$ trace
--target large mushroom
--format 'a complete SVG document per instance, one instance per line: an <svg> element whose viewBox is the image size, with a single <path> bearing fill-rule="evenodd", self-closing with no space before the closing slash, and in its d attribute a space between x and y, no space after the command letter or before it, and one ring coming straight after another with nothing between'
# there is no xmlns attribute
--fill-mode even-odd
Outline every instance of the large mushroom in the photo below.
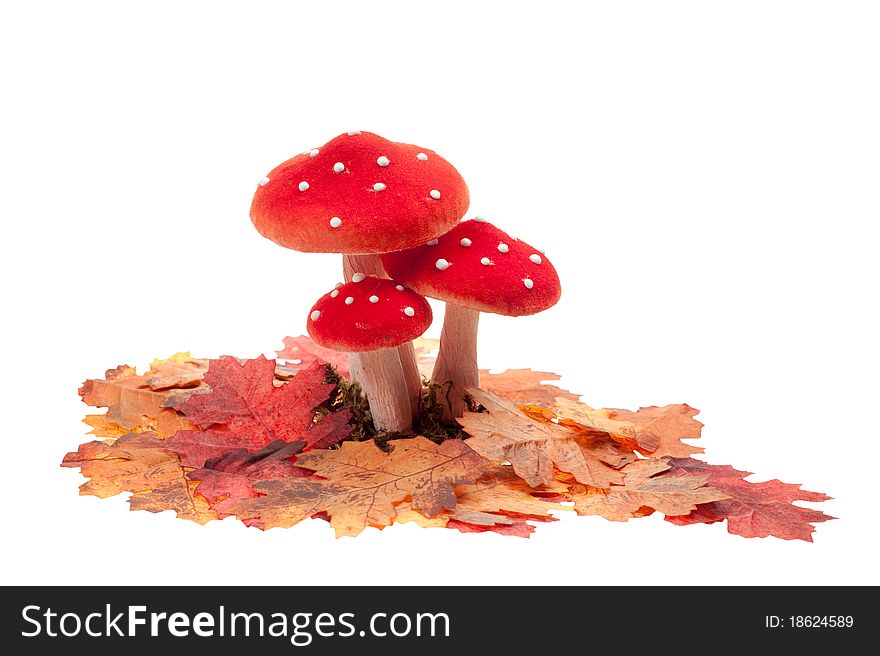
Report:
<svg viewBox="0 0 880 656"><path fill-rule="evenodd" d="M425 297L390 280L373 277L359 278L337 287L320 298L311 309L307 323L307 328L314 341L324 347L344 352L369 353L374 356L369 367L363 368L361 382L372 390L371 407L386 408L401 414L386 418L386 423L404 424L409 419L408 410L393 402L397 398L406 398L407 390L403 378L393 375L399 364L396 348L411 341L424 333L432 322L432 311Z"/></svg>
<svg viewBox="0 0 880 656"><path fill-rule="evenodd" d="M262 235L285 247L305 252L343 253L343 270L346 282L353 280L356 274L382 276L386 275L378 255L423 244L452 228L466 212L469 202L468 188L456 169L432 150L413 145L393 142L368 132L348 132L333 139L323 146L298 155L274 168L261 181L253 199L250 215L255 226ZM399 424L394 418L414 414L421 389L421 383L411 343L398 348L398 367L388 367L388 375L402 377L407 389L406 397L386 399L396 407L378 407L380 394L363 379L364 370L378 366L373 355L365 353L350 355L350 367L353 377L359 380L369 401L377 428L393 431L403 430L411 426L411 419Z"/></svg>
<svg viewBox="0 0 880 656"><path fill-rule="evenodd" d="M446 302L446 312L441 337L439 352L432 377L435 382L452 382L447 409L451 417L460 417L466 408L465 389L479 385L479 371L477 363L477 331L480 311L511 316L531 315L553 306L560 299L561 289L556 270L542 252L508 234L480 218L462 222L445 234L419 247L384 255L382 259L385 269L392 278L422 294Z"/></svg>

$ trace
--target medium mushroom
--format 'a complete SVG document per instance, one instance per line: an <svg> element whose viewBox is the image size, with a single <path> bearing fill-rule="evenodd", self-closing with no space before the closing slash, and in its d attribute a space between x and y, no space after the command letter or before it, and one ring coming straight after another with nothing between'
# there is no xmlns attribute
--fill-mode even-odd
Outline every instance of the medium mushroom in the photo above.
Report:
<svg viewBox="0 0 880 656"><path fill-rule="evenodd" d="M375 423L383 425L401 425L410 419L409 408L393 402L397 398L406 398L407 390L403 378L394 375L401 365L395 348L411 341L424 333L432 322L432 311L425 297L388 279L357 276L350 282L340 285L320 298L311 309L306 327L314 341L324 347L343 352L371 353L370 365L361 372L361 384L372 390L371 409L399 414L380 417Z"/></svg>
<svg viewBox="0 0 880 656"><path fill-rule="evenodd" d="M531 315L553 306L560 299L561 289L556 270L542 252L514 238L481 218L462 222L445 234L416 248L384 255L382 259L385 269L392 278L420 293L446 302L446 310L439 351L432 378L437 382L451 381L452 385L448 398L450 416L460 417L466 408L465 389L479 385L479 372L477 362L477 334L479 311L511 316Z"/></svg>
<svg viewBox="0 0 880 656"><path fill-rule="evenodd" d="M306 252L343 253L343 270L346 282L356 274L385 276L378 254L414 247L432 239L452 228L467 211L469 194L466 184L456 169L432 150L408 144L393 142L371 133L354 131L340 135L321 147L302 153L279 165L260 181L251 206L251 220L262 235L285 247ZM409 404L411 414L417 406L421 383L411 343L399 348L400 365L395 375L404 377L408 392L407 398L390 400L399 405ZM374 407L376 392L361 380L376 421L381 424L383 416L400 416L397 409L390 413ZM368 355L352 355L349 360L353 377L360 378L361 372L373 365ZM376 425L387 430L402 430L411 426L411 420L403 425Z"/></svg>

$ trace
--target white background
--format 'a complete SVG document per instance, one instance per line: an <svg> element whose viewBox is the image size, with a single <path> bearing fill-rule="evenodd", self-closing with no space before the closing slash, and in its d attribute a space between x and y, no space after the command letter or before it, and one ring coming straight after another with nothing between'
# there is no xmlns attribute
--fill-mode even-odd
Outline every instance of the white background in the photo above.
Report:
<svg viewBox="0 0 880 656"><path fill-rule="evenodd" d="M2 70L2 403L2 583L40 584L633 583L880 583L877 564L878 232L880 19L876 3L788 2L465 3L361 2L153 2L4 3L0 19ZM621 407L686 402L701 409L707 460L756 472L755 481L775 477L835 496L823 509L841 519L820 526L813 544L730 536L722 525L674 527L657 516L619 524L572 516L540 528L530 540L398 526L338 541L320 520L264 533L229 519L202 527L171 516L128 512L125 498L78 497L79 472L58 467L63 454L87 439L77 386L121 362L145 367L152 358L188 349L198 356L271 354L286 334L301 334L310 304L340 277L339 256L296 254L259 237L247 218L256 181L278 162L351 128L433 148L457 165L472 189L472 209L548 253L564 281L560 305L534 318L483 317L480 344L483 366L552 369L594 406Z"/></svg>

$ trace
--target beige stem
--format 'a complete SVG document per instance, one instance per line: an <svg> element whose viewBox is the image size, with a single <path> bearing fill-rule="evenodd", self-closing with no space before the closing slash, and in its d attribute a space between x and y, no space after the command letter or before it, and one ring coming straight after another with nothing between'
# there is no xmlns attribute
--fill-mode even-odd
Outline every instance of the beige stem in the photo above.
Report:
<svg viewBox="0 0 880 656"><path fill-rule="evenodd" d="M452 387L440 400L445 405L449 404L446 409L451 417L461 417L466 409L465 390L469 387L479 387L479 373L477 361L477 335L479 312L456 305L447 303L438 356L433 372L432 379L437 383L452 382Z"/></svg>
<svg viewBox="0 0 880 656"><path fill-rule="evenodd" d="M349 368L352 379L358 381L369 403L374 424L377 429L396 432L411 428L415 409L411 404L411 396L397 349L388 349L373 352L349 353ZM375 255L343 255L343 271L346 282L350 281L354 273L360 272L366 275L386 277L379 257Z"/></svg>
<svg viewBox="0 0 880 656"><path fill-rule="evenodd" d="M418 411L419 403L422 391L422 384L415 353L412 341L400 346L396 350L400 359L404 380L414 419ZM345 280L350 281L353 274L358 272L383 278L388 278L379 255L343 255L343 271ZM362 367L357 356L349 355L349 366L352 379L359 380Z"/></svg>
<svg viewBox="0 0 880 656"><path fill-rule="evenodd" d="M406 430L412 427L412 413L405 383L403 379L399 357L396 349L385 349L357 354L361 368L359 381L368 400L375 427L380 430L395 432Z"/></svg>

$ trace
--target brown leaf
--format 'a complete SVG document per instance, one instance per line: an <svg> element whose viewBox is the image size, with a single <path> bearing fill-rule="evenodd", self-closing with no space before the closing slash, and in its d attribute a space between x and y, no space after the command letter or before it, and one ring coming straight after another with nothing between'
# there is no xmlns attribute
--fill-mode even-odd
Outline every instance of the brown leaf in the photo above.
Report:
<svg viewBox="0 0 880 656"><path fill-rule="evenodd" d="M80 487L80 494L105 498L124 492L131 492L130 504L131 510L146 510L152 512L174 510L179 517L203 524L217 517L206 501L193 493L196 484L186 478L177 455L165 448L162 440L152 433L130 434L124 435L111 444L95 441L81 445L77 451L67 454L61 465L65 467L80 467L82 474L91 479Z"/></svg>
<svg viewBox="0 0 880 656"><path fill-rule="evenodd" d="M85 421L94 427L93 433L102 437L114 437L130 432L153 432L162 439L169 437L179 430L193 427L176 410L163 406L173 393L182 391L175 388L159 391L149 388L145 376L138 375L135 369L126 365L122 365L107 371L104 379L88 379L79 390L84 402L92 406L109 408L105 415L89 415ZM154 374L162 369L154 364ZM190 395L196 388L185 390Z"/></svg>
<svg viewBox="0 0 880 656"><path fill-rule="evenodd" d="M677 404L660 407L644 407L635 412L621 409L594 409L583 403L560 397L555 399L552 406L559 417L559 423L575 430L600 431L607 432L623 443L653 457L668 456L683 457L703 452L702 448L684 443L680 440L699 438L703 424L693 418L699 411L685 404Z"/></svg>
<svg viewBox="0 0 880 656"><path fill-rule="evenodd" d="M366 526L384 527L392 524L397 511L395 505L410 497L413 509L429 517L437 516L445 509L453 509L456 504L455 485L476 480L481 474L485 465L482 459L461 440L448 440L439 445L423 437L416 438L389 441L392 451L386 454L371 442L344 442L339 449L311 451L300 456L296 465L312 470L323 479L287 478L256 482L254 488L264 497L217 503L218 510L235 514L242 520L254 520L262 528L289 526L318 513L326 512L338 536L359 534Z"/></svg>
<svg viewBox="0 0 880 656"><path fill-rule="evenodd" d="M208 360L192 358L189 352L176 354L164 360L154 360L149 370L145 375L145 385L153 390L165 390L173 388L186 389L197 387L201 384L205 373L208 368Z"/></svg>
<svg viewBox="0 0 880 656"><path fill-rule="evenodd" d="M630 518L644 516L656 511L668 516L688 514L700 504L708 503L727 498L726 494L717 489L705 486L709 476L695 476L665 473L671 467L663 460L639 460L628 465L622 470L625 475L624 484L612 486L607 489L599 489L574 483L569 485L564 493L573 504L578 515L598 515L613 521L625 521Z"/></svg>
<svg viewBox="0 0 880 656"><path fill-rule="evenodd" d="M556 398L565 398L576 402L579 396L552 384L546 384L541 381L556 381L561 378L557 374L526 369L510 369L494 375L487 370L480 370L480 387L485 390L497 395L518 403L551 405Z"/></svg>
<svg viewBox="0 0 880 656"><path fill-rule="evenodd" d="M476 452L497 463L509 461L516 473L531 487L551 483L555 477L554 467L571 474L580 482L597 488L623 482L623 476L617 469L634 458L633 454L609 439L587 436L547 423L543 423L524 414L509 401L483 390L473 388L468 391L476 401L485 407L488 412L466 413L459 421L471 437L466 443Z"/></svg>
<svg viewBox="0 0 880 656"><path fill-rule="evenodd" d="M498 516L515 517L534 519L541 521L554 521L553 517L549 515L549 510L566 510L555 497L546 495L547 489L543 487L531 488L508 467L496 467L472 484L457 487L458 503L451 517L460 521L473 524L482 524L474 519L481 516L489 523L496 523Z"/></svg>

